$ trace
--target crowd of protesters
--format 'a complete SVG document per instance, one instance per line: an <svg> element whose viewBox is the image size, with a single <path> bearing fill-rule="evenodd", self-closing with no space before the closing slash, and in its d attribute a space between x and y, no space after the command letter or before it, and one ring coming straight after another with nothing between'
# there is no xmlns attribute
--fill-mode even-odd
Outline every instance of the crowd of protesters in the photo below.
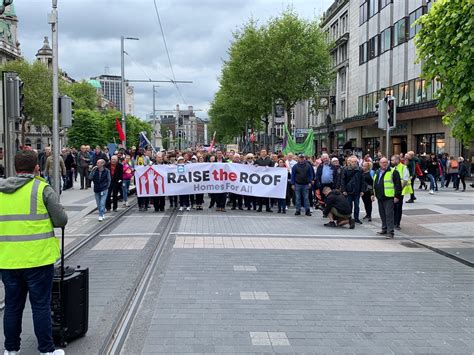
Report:
<svg viewBox="0 0 474 355"><path fill-rule="evenodd" d="M392 237L395 229L401 229L403 203L415 203L417 189L429 190L430 195L452 186L455 191L466 191L466 178L469 174L467 164L462 157L456 158L447 154L416 155L412 152L393 156L388 159L379 152L375 157L324 153L319 156L307 157L302 154L292 154L272 153L262 150L256 154L217 150L210 152L206 150L164 151L154 152L150 149L131 147L130 151L122 148L110 153L107 148L84 145L79 148L62 148L60 159L61 190L65 191L78 184L82 190L93 187L99 212L99 220L103 221L106 211L117 211L119 202L128 207L128 196L133 184L135 167L157 164L187 164L209 162L244 164L267 167L279 167L287 170L288 180L286 198L280 199L240 195L235 193L214 193L208 195L208 208L215 208L219 212L226 212L226 208L262 212L286 214L291 205L295 206L295 215L300 215L311 216L315 209L322 209L324 217L330 219L324 226L331 227L346 225L353 229L358 224L372 220L373 202L376 198L382 222L381 234ZM162 197L138 197L138 209L145 212L151 207L157 212L164 211L167 199L169 207L181 211L204 210L205 194ZM47 147L38 155L41 173L49 183L53 183L53 158L51 148ZM360 218L360 200L364 204L365 216Z"/></svg>

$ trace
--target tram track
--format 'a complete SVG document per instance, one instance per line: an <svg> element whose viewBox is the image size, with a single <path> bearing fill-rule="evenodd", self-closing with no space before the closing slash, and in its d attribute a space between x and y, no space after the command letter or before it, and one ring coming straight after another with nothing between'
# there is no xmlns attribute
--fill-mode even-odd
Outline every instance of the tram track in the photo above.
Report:
<svg viewBox="0 0 474 355"><path fill-rule="evenodd" d="M128 294L124 304L109 333L102 347L98 354L120 354L128 335L133 322L142 302L145 297L150 285L166 244L171 236L171 232L176 221L178 215L177 211L172 211L166 220L160 238L153 251L148 256L144 263L144 267L135 281L133 286Z"/></svg>
<svg viewBox="0 0 474 355"><path fill-rule="evenodd" d="M137 204L136 200L126 208L115 213L113 218L108 218L103 221L94 231L90 233L85 237L80 239L80 241L72 245L65 248L64 259L66 261L83 249L86 245L97 237L98 237L111 226L116 226L115 224L118 219L133 210L133 209ZM59 265L60 261L55 264Z"/></svg>

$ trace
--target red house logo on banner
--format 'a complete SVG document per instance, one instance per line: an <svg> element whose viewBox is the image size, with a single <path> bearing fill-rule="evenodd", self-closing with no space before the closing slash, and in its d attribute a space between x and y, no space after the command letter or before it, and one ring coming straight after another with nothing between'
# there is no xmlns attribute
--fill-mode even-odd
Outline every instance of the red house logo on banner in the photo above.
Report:
<svg viewBox="0 0 474 355"><path fill-rule="evenodd" d="M164 194L165 188L164 189L165 184L164 177L157 172L150 166L149 168L145 170L143 174L139 178L138 184L139 194L142 195L154 196Z"/></svg>

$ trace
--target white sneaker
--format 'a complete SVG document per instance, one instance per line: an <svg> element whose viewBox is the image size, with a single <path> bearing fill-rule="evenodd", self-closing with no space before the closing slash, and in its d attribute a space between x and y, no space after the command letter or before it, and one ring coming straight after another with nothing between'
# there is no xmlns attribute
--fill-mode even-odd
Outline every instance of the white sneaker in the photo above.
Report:
<svg viewBox="0 0 474 355"><path fill-rule="evenodd" d="M191 207L188 207L187 206L186 211L190 212L188 211L191 211Z"/></svg>
<svg viewBox="0 0 474 355"><path fill-rule="evenodd" d="M98 216L100 217L98 218L99 222L102 222L104 218L102 216Z"/></svg>
<svg viewBox="0 0 474 355"><path fill-rule="evenodd" d="M430 190L429 193L430 194L434 194L434 190Z"/></svg>
<svg viewBox="0 0 474 355"><path fill-rule="evenodd" d="M128 200L126 203L125 201L125 206L128 207L129 207L129 205Z"/></svg>
<svg viewBox="0 0 474 355"><path fill-rule="evenodd" d="M184 207L179 207L179 210L177 211L182 212L184 209Z"/></svg>
<svg viewBox="0 0 474 355"><path fill-rule="evenodd" d="M4 355L18 355L21 353L18 351L9 351L5 350L4 353Z"/></svg>
<svg viewBox="0 0 474 355"><path fill-rule="evenodd" d="M53 352L44 353L40 353L40 355L65 355L65 354L64 350L60 349L58 349Z"/></svg>

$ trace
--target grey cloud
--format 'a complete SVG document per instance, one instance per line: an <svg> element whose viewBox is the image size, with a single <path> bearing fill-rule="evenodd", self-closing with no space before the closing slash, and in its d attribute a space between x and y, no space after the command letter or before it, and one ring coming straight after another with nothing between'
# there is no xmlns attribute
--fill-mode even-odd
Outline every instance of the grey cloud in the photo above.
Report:
<svg viewBox="0 0 474 355"><path fill-rule="evenodd" d="M120 35L139 37L140 41L126 41L126 50L130 55L126 60L126 77L136 79L152 79L166 80L172 76L170 70L152 0L59 0L60 55L59 59L60 67L76 79L87 78L105 73L104 68L108 65L110 74L120 74ZM288 6L287 1L273 0L173 0L157 1L175 74L177 80L192 80L193 84L179 86L187 104L206 110L199 115L207 117L207 110L218 86L217 78L228 47L232 38L232 33L251 17L262 23L270 17L276 16ZM15 0L19 24L19 39L24 57L32 61L45 36L50 36L50 27L47 23L47 15L51 10L51 2L46 0ZM135 114L144 118L152 109L152 84L135 83ZM173 85L163 83L158 90L157 105L158 109L173 109L177 103L185 106ZM301 16L312 18L330 5L332 0L311 1L307 0L293 0L293 7Z"/></svg>

